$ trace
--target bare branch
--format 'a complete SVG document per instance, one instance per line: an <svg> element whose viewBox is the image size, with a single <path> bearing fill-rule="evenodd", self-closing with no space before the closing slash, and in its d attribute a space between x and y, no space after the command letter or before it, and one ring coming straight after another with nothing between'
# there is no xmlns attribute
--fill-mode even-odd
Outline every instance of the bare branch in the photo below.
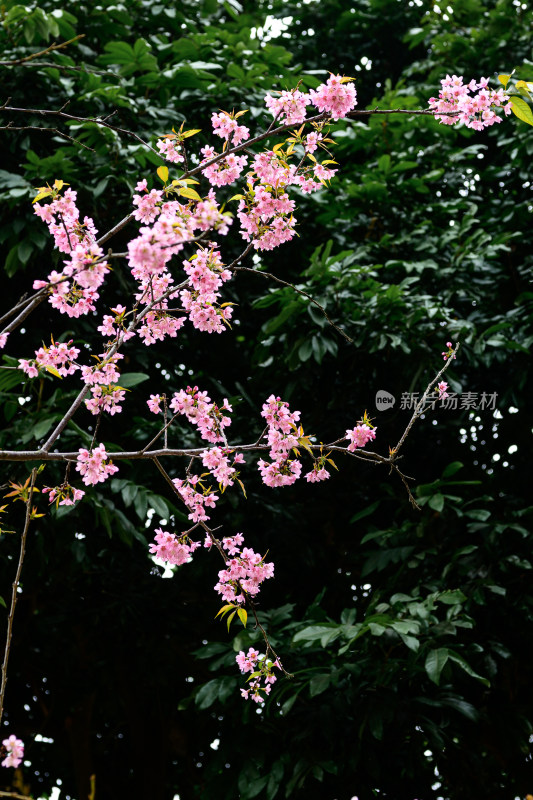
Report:
<svg viewBox="0 0 533 800"><path fill-rule="evenodd" d="M310 295L306 292L298 288L293 284L279 278L271 273L251 268L243 267L236 267L234 271L244 271L263 276L292 289L292 290L308 299L313 304L318 307L329 324L342 335L345 340L353 344L353 340L338 326L331 320L324 307Z"/></svg>
<svg viewBox="0 0 533 800"><path fill-rule="evenodd" d="M4 656L2 667L2 677L0 691L0 724L2 719L7 681L7 670L12 638L14 616L23 562L25 554L27 535L31 517L33 495L36 476L38 471L35 467L31 473L31 480L26 507L26 513L24 527L22 532L19 559L16 574L12 586L12 592L11 603L8 618Z"/></svg>
<svg viewBox="0 0 533 800"><path fill-rule="evenodd" d="M47 54L51 52L63 49L69 45L85 37L85 34L80 34L65 42L59 44L53 43L45 49L22 58L9 61L0 61L0 66L13 66L27 63L39 57Z"/></svg>

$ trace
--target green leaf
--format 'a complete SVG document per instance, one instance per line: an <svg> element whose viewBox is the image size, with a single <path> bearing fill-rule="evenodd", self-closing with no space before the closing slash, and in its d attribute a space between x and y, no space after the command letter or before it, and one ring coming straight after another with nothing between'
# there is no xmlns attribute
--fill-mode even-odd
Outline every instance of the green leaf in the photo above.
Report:
<svg viewBox="0 0 533 800"><path fill-rule="evenodd" d="M477 673L473 669L466 661L463 657L453 651L448 651L449 658L458 665L469 675L484 684L485 686L490 687L490 681L486 678L481 676Z"/></svg>
<svg viewBox="0 0 533 800"><path fill-rule="evenodd" d="M197 201L201 201L201 196L193 189L189 187L184 187L179 190L178 195Z"/></svg>
<svg viewBox="0 0 533 800"><path fill-rule="evenodd" d="M440 677L441 673L449 658L449 651L445 648L439 648L431 651L428 655L425 662L425 670L431 681L438 685L439 685Z"/></svg>
<svg viewBox="0 0 533 800"><path fill-rule="evenodd" d="M510 103L512 112L522 121L526 122L528 124L533 126L533 114L530 107L526 101L520 98L514 97L513 98Z"/></svg>
<svg viewBox="0 0 533 800"><path fill-rule="evenodd" d="M454 461L446 466L442 473L442 478L447 478L453 476L457 472L464 466L462 462L458 461Z"/></svg>
<svg viewBox="0 0 533 800"><path fill-rule="evenodd" d="M472 509L464 513L469 518L484 522L488 520L491 516L491 512L487 509Z"/></svg>
<svg viewBox="0 0 533 800"><path fill-rule="evenodd" d="M148 374L140 372L132 372L130 373L125 373L120 376L120 386L123 388L130 388L135 386L149 379L150 376Z"/></svg>
<svg viewBox="0 0 533 800"><path fill-rule="evenodd" d="M429 507L436 511L440 513L444 507L444 497L441 493L437 493L430 497L428 503Z"/></svg>
<svg viewBox="0 0 533 800"><path fill-rule="evenodd" d="M451 605L459 603L463 603L467 598L460 589L455 590L449 590L442 593L437 596L436 600L445 604Z"/></svg>
<svg viewBox="0 0 533 800"><path fill-rule="evenodd" d="M157 174L158 176L164 184L166 184L168 180L169 174L169 170L167 166L161 165L163 166L158 167L157 170Z"/></svg>
<svg viewBox="0 0 533 800"><path fill-rule="evenodd" d="M321 674L313 676L310 681L310 696L314 697L320 694L326 690L329 686L331 678L331 674L329 673L327 674Z"/></svg>
<svg viewBox="0 0 533 800"><path fill-rule="evenodd" d="M201 687L195 697L195 703L201 711L202 710L208 708L218 699L219 679L213 679Z"/></svg>
<svg viewBox="0 0 533 800"><path fill-rule="evenodd" d="M381 502L382 501L378 500L373 503L355 514L350 518L349 523L353 523L370 515L377 509ZM365 536L361 543L365 542L367 537Z"/></svg>

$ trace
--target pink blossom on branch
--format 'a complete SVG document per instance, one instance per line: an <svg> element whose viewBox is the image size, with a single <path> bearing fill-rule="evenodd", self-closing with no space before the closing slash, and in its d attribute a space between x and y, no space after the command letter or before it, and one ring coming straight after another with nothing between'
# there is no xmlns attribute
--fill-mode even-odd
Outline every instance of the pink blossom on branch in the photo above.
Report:
<svg viewBox="0 0 533 800"><path fill-rule="evenodd" d="M362 424L359 424L351 430L346 430L346 438L350 440L350 443L347 448L348 452L352 452L359 448L363 448L369 442L376 438L376 428L365 423Z"/></svg>
<svg viewBox="0 0 533 800"><path fill-rule="evenodd" d="M49 493L49 502L51 503L56 502L56 505L72 506L78 501L82 499L85 494L84 490L77 489L65 483L60 486L52 487L43 487L42 492L44 494Z"/></svg>
<svg viewBox="0 0 533 800"><path fill-rule="evenodd" d="M479 131L503 120L494 110L501 107L505 115L511 114L511 99L502 88L495 90L488 89L488 79L482 77L479 82L472 80L465 86L462 76L448 75L441 82L441 88L438 98L430 98L429 107L436 112L435 116L442 124L452 125L462 121L465 126Z"/></svg>
<svg viewBox="0 0 533 800"><path fill-rule="evenodd" d="M310 102L317 107L321 112L328 112L334 120L339 120L355 107L357 103L357 94L354 85L349 78L344 78L339 75L331 75L326 83L319 86L317 90L310 90Z"/></svg>
<svg viewBox="0 0 533 800"><path fill-rule="evenodd" d="M100 444L99 446L91 450L80 448L77 460L76 470L82 475L83 483L88 486L103 482L111 475L117 472L118 468L108 458L104 445Z"/></svg>
<svg viewBox="0 0 533 800"><path fill-rule="evenodd" d="M18 767L22 761L24 753L24 743L14 735L12 735L2 741L3 746L6 750L6 756L2 762L2 767Z"/></svg>

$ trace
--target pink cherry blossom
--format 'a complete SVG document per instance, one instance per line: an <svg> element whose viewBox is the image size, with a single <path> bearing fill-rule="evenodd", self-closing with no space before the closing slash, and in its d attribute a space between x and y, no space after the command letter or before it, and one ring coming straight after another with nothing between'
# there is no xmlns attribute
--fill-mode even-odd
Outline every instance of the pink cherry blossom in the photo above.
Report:
<svg viewBox="0 0 533 800"><path fill-rule="evenodd" d="M7 753L6 757L2 762L2 767L18 767L22 761L24 753L24 743L14 735L11 735L2 741L3 746L6 748Z"/></svg>

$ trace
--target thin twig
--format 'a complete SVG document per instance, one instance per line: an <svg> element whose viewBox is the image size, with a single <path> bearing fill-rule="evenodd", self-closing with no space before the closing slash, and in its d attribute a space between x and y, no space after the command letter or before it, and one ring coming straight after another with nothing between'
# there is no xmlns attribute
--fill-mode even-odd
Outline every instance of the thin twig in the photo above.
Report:
<svg viewBox="0 0 533 800"><path fill-rule="evenodd" d="M324 307L319 302L306 292L298 288L293 284L283 280L268 272L246 267L236 267L234 271L244 271L263 276L269 278L282 285L290 288L297 293L305 297L318 307L329 324L342 335L345 340L352 344L354 340L350 337L338 326L331 320Z"/></svg>
<svg viewBox="0 0 533 800"><path fill-rule="evenodd" d="M68 135L59 129L57 128L52 128L37 126L15 126L9 123L4 126L0 126L0 130L26 131L27 130L36 130L40 132L54 133L63 138L71 142L79 145L83 148L93 153L97 152L92 148L86 145L77 139Z"/></svg>
<svg viewBox="0 0 533 800"><path fill-rule="evenodd" d="M45 49L22 58L9 61L0 61L0 66L11 66L23 64L33 60L38 57L49 53L55 51L63 49L69 45L85 37L86 34L80 34L65 42L59 44L53 43Z"/></svg>
<svg viewBox="0 0 533 800"><path fill-rule="evenodd" d="M31 479L28 497L26 504L26 512L24 528L22 532L19 559L17 569L14 581L12 585L12 595L10 608L8 618L4 656L2 667L2 677L0 691L0 724L2 719L7 679L7 670L12 638L13 624L18 591L23 563L25 554L27 535L31 517L32 503L35 481L37 473L37 468L33 468L31 474Z"/></svg>
<svg viewBox="0 0 533 800"><path fill-rule="evenodd" d="M416 420L421 416L424 411L424 406L428 393L430 390L449 367L460 346L460 342L457 342L454 349L447 359L445 365L429 383L421 399L416 405L412 416L402 436L394 449L395 456L397 455Z"/></svg>
<svg viewBox="0 0 533 800"><path fill-rule="evenodd" d="M22 108L4 105L0 107L0 111L15 113L33 114L46 117L51 116L56 116L71 121L80 122L84 124L91 123L107 128L117 133L126 135L133 138L159 157L162 155L139 136L130 130L111 125L105 118L96 117L83 117L66 113L61 110Z"/></svg>

